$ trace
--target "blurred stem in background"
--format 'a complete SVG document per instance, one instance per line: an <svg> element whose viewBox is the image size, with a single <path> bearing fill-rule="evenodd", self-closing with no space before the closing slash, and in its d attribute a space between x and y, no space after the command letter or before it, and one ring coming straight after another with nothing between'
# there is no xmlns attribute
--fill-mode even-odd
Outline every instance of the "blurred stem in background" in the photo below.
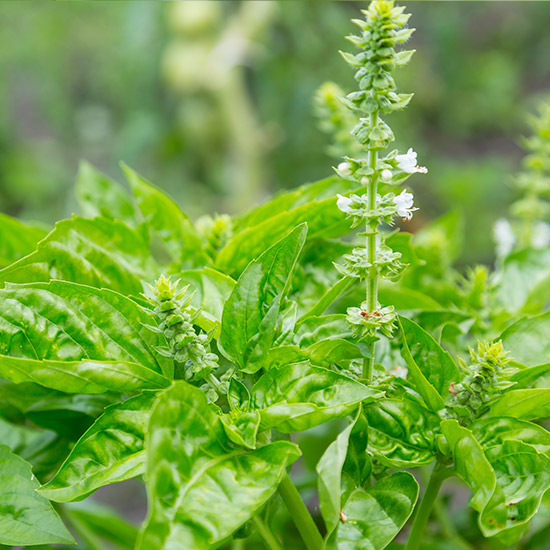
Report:
<svg viewBox="0 0 550 550"><path fill-rule="evenodd" d="M221 132L220 138L228 147L223 169L222 183L228 198L226 206L231 212L256 202L264 195L267 179L264 157L269 148L269 134L260 122L247 81L247 67L257 55L259 45L254 41L263 34L272 22L278 10L278 3L260 1L242 2L231 16L224 17L224 5L219 2L190 1L173 3L168 10L169 23L174 32L174 38L165 53L164 65L166 80L173 89L182 95L182 102L189 102L189 94L200 97L203 104L205 94L211 101L207 104L210 111L208 119L214 121L216 129ZM205 169L216 169L219 158L217 162L205 163ZM195 130L202 134L209 129L198 126Z"/></svg>

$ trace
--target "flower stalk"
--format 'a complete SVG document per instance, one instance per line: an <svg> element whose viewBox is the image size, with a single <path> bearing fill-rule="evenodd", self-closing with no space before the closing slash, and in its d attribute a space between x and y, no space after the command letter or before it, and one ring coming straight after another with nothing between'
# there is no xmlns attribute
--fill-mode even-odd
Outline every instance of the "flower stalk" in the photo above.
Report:
<svg viewBox="0 0 550 550"><path fill-rule="evenodd" d="M417 166L415 153L411 147L405 155L395 150L383 157L379 155L394 139L393 132L380 116L405 108L413 94L398 94L392 75L393 70L406 64L415 50L396 52L396 46L407 41L414 30L405 27L410 16L390 0L374 0L364 13L366 19L353 21L361 28L362 33L347 38L361 50L359 54L341 53L346 62L356 70L355 75L360 90L348 94L342 101L352 112L364 114L351 132L366 154L359 158L344 157L345 161L338 166L337 173L342 177L356 182L365 188L364 195L339 196L336 206L354 221L352 227L364 226L366 239L364 250L359 248L344 257L344 264L336 268L345 275L365 281L366 299L359 307L348 308L348 321L353 325L355 336L365 341L371 350L371 356L364 361L362 378L371 383L374 358L374 347L378 331L390 337L394 327L395 312L392 306L381 307L378 297L379 282L382 277L397 277L405 267L400 261L401 254L392 250L384 241L380 228L381 223L392 225L396 214L409 221L413 216L413 196L405 190L399 195L389 192L382 194L379 184L400 185L414 172L426 173L427 169Z"/></svg>

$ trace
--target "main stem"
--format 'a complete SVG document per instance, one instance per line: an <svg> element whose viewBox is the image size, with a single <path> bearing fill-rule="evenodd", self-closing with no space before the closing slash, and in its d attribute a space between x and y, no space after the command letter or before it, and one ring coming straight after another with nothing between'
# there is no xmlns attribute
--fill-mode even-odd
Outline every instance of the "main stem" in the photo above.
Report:
<svg viewBox="0 0 550 550"><path fill-rule="evenodd" d="M437 461L432 473L421 502L414 519L413 525L408 540L407 545L405 550L417 550L421 548L422 540L427 524L443 481L451 474Z"/></svg>
<svg viewBox="0 0 550 550"><path fill-rule="evenodd" d="M366 238L367 260L371 266L366 283L366 293L367 311L370 313L376 310L378 302L378 272L374 262L377 256L377 244L376 240L377 236L378 228L366 225ZM369 179L367 186L367 199L369 211L375 211L377 204L377 179L376 170L378 153L376 149L369 149L368 154L369 166L374 172ZM364 359L363 366L363 377L368 383L372 382L373 367L374 361L374 341L370 346L371 357ZM378 112L374 112L371 116L371 127L376 126L378 119Z"/></svg>
<svg viewBox="0 0 550 550"><path fill-rule="evenodd" d="M291 480L287 473L285 474L279 488L279 492L303 540L307 550L323 550L324 543L320 533L301 497L298 491Z"/></svg>

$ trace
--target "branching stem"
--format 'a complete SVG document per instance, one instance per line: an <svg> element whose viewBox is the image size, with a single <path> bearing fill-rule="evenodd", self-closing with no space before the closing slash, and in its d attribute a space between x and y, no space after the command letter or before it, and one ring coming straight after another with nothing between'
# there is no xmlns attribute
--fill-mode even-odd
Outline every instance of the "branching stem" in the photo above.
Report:
<svg viewBox="0 0 550 550"><path fill-rule="evenodd" d="M269 526L258 516L254 516L253 520L255 525L258 532L262 538L268 550L283 550L283 548L278 540L272 532Z"/></svg>

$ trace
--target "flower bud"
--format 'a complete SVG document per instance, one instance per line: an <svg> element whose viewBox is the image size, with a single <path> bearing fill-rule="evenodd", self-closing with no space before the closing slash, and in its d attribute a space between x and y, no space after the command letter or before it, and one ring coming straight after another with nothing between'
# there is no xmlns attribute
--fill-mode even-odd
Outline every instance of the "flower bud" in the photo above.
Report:
<svg viewBox="0 0 550 550"><path fill-rule="evenodd" d="M381 172L381 176L380 176L382 181L387 182L391 181L392 177L392 173L391 170L387 169L385 169Z"/></svg>
<svg viewBox="0 0 550 550"><path fill-rule="evenodd" d="M351 176L351 166L348 162L343 162L339 164L337 169L340 174L345 177Z"/></svg>

